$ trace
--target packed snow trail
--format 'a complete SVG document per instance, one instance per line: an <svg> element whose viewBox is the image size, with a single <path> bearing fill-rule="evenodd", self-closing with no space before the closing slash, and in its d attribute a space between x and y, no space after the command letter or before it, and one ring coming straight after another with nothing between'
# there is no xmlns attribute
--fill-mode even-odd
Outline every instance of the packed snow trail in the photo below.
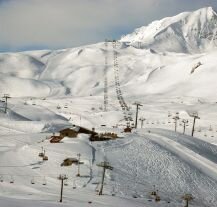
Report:
<svg viewBox="0 0 217 207"><path fill-rule="evenodd" d="M215 145L213 145L207 142L202 140L195 137L184 135L180 133L175 133L171 131L167 130L159 129L146 129L145 131L151 130L151 134L162 136L166 136L169 139L174 141L186 147L196 153L217 164L217 146Z"/></svg>
<svg viewBox="0 0 217 207"><path fill-rule="evenodd" d="M186 149L183 153L183 157L174 153L176 145L169 146L161 145L157 142L159 138L153 139L154 135L148 134L143 135L141 134L131 134L122 141L128 143L131 139L135 140L129 144L123 145L120 147L116 147L120 141L116 141L104 144L107 159L114 168L114 172L110 173L116 186L118 186L118 193L130 196L136 193L138 195L142 197L147 196L148 192L153 191L153 184L158 189L164 200L180 201L181 195L187 192L191 192L195 198L195 202L198 206L209 205L213 206L216 201L217 196L217 191L215 187L217 185L217 181L213 177L216 171L213 167L212 162L208 160L210 165L207 166L212 170L208 177L206 172L199 170L200 166L206 166L207 163L201 163L198 157L198 165L194 165L186 160L186 156L194 156L190 150ZM207 160L203 157L202 161L206 162Z"/></svg>
<svg viewBox="0 0 217 207"><path fill-rule="evenodd" d="M207 159L191 150L175 141L171 140L164 136L148 134L148 133L143 135L147 136L153 141L165 148L169 151L180 157L182 159L187 163L188 163L204 173L205 174L206 174L217 181L217 164Z"/></svg>

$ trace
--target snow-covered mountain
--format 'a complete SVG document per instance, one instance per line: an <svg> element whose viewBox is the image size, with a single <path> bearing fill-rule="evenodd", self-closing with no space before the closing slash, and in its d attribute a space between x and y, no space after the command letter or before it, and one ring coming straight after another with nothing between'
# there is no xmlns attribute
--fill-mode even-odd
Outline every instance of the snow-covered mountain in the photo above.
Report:
<svg viewBox="0 0 217 207"><path fill-rule="evenodd" d="M212 91L217 87L215 79L217 75L216 64L216 57L217 51L215 47L215 39L217 20L217 15L211 7L207 7L193 12L188 12L182 13L174 17L170 17L151 23L149 26L138 29L133 33L122 38L115 49L112 47L112 43L108 43L108 52L106 52L104 43L101 43L74 48L52 51L36 51L16 53L8 53L0 54L0 94L8 93L14 97L23 97L27 96L40 97L64 96L67 95L78 96L103 95L104 80L105 54L107 54L108 62L108 80L109 96L115 96L114 70L114 65L113 54L115 50L118 54L120 83L125 96L142 96L156 94L162 94L170 96L175 96L213 97ZM142 48L137 48L139 41Z"/></svg>
<svg viewBox="0 0 217 207"><path fill-rule="evenodd" d="M46 97L71 95L76 96L103 95L104 79L103 68L104 70L105 49L104 43L59 51L41 52L35 56L35 52L0 54L1 63L0 64L0 94L8 93L13 97L25 97L29 96L36 97ZM123 47L118 46L116 50L118 53L120 83L125 96L143 96L153 94L163 94L169 96L178 96L213 97L213 91L217 88L216 81L217 72L216 67L216 59L217 51L215 50L206 53L193 55L163 52L155 52L152 50L142 49L138 49L131 46ZM108 82L109 96L115 96L115 92L113 58L113 52L112 43L109 43L108 50Z"/></svg>
<svg viewBox="0 0 217 207"><path fill-rule="evenodd" d="M46 207L60 206L56 201L59 201L60 185L59 175L66 175L68 179L64 181L63 200L62 206L97 207L175 207L184 206L182 198L184 194L191 193L195 199L189 203L193 207L216 207L217 199L217 103L215 93L217 86L217 59L217 50L212 39L215 28L211 19L216 19L216 15L210 7L195 12L182 14L153 23L140 31L142 42L135 34L129 35L117 42L100 43L92 45L53 51L32 51L17 53L8 53L0 54L0 97L5 93L9 93L12 98L8 100L8 108L5 114L5 102L0 102L0 206L9 207L41 206ZM48 138L54 133L59 136L59 130L70 127L75 124L89 129L95 128L96 132L108 132L116 133L120 139L102 142L90 142L87 134L79 134L77 138L71 138L66 137L59 143L50 143ZM126 123L126 114L132 117L131 126L135 123L136 112L135 101L142 103L138 115L139 120L137 129L133 129L131 133L123 133ZM106 170L104 187L102 196L97 195L102 177L102 170L98 165L103 161L108 161L114 170ZM108 104L106 111L104 107L105 56L108 63L107 71L108 85ZM62 162L67 158L76 158L81 154L81 165L61 166ZM194 28L207 28L211 31L206 39L199 39L199 35ZM194 137L190 136L192 132L193 118L189 116L196 112L200 118L196 120ZM129 111L119 105L121 98L126 101ZM38 156L45 149L48 160L44 160ZM155 190L160 197L160 201L152 194ZM179 116L180 120L174 123L173 118ZM79 169L82 176L76 176ZM160 32L155 32L158 24ZM148 31L143 35L142 30ZM115 97L118 91L120 96Z"/></svg>
<svg viewBox="0 0 217 207"><path fill-rule="evenodd" d="M193 12L185 12L173 17L168 17L158 21L155 21L148 25L137 29L131 34L122 37L120 41L126 42L130 42L131 44L138 45L144 48L151 48L158 51L185 52L184 53L191 52L189 53L199 52L211 49L217 45L217 15L212 7L206 7Z"/></svg>

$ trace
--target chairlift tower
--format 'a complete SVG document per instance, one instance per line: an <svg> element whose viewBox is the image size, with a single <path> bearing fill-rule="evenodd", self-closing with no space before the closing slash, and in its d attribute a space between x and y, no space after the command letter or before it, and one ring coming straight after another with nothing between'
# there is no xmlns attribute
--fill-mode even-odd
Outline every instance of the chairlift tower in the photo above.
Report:
<svg viewBox="0 0 217 207"><path fill-rule="evenodd" d="M67 180L68 179L66 175L59 175L58 179L61 180L61 188L60 197L60 201L58 202L62 202L63 192L63 186L64 180Z"/></svg>
<svg viewBox="0 0 217 207"><path fill-rule="evenodd" d="M5 108L4 112L7 113L7 109L9 109L7 107L8 103L8 99L11 98L9 94L4 94L3 99L5 99Z"/></svg>
<svg viewBox="0 0 217 207"><path fill-rule="evenodd" d="M143 124L146 119L142 117L139 119L141 122L141 128L143 128Z"/></svg>
<svg viewBox="0 0 217 207"><path fill-rule="evenodd" d="M182 196L182 198L186 203L185 207L189 207L189 201L193 200L194 199L192 195L190 194L186 194Z"/></svg>
<svg viewBox="0 0 217 207"><path fill-rule="evenodd" d="M183 119L182 121L183 125L183 134L185 134L186 127L188 123L188 120L187 119Z"/></svg>
<svg viewBox="0 0 217 207"><path fill-rule="evenodd" d="M77 154L78 160L78 171L76 176L79 177L80 177L80 160L81 154L79 153Z"/></svg>
<svg viewBox="0 0 217 207"><path fill-rule="evenodd" d="M175 127L175 133L177 130L177 122L180 118L179 119L179 115L178 111L174 117L173 116Z"/></svg>
<svg viewBox="0 0 217 207"><path fill-rule="evenodd" d="M195 125L196 119L200 119L200 117L199 117L197 112L193 112L193 113L189 115L192 117L193 117L193 123L191 136L193 137L195 129Z"/></svg>
<svg viewBox="0 0 217 207"><path fill-rule="evenodd" d="M141 104L136 102L132 105L136 105L136 115L135 124L135 128L137 128L138 116L138 112L140 108L138 107L140 106L144 106Z"/></svg>
<svg viewBox="0 0 217 207"><path fill-rule="evenodd" d="M101 185L99 192L99 195L102 195L103 193L103 188L104 184L105 174L106 170L113 170L113 168L114 167L110 166L109 162L103 161L105 162L102 162L96 165L99 167L102 167L103 168L103 172L102 176Z"/></svg>

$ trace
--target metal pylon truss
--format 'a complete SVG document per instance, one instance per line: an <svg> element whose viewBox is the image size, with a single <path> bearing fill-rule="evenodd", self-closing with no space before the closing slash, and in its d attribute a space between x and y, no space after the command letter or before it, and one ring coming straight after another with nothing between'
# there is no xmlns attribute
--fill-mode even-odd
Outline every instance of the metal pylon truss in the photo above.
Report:
<svg viewBox="0 0 217 207"><path fill-rule="evenodd" d="M105 40L105 60L104 75L104 111L107 111L108 107L108 74L107 76L108 68L108 42L109 41Z"/></svg>
<svg viewBox="0 0 217 207"><path fill-rule="evenodd" d="M115 41L112 42L113 50L114 67L114 75L115 83L116 95L119 102L121 108L124 114L125 121L127 122L127 125L129 125L129 122L132 121L132 116L131 118L132 112L131 114L130 109L129 107L125 101L122 93L120 85L119 72L118 56L117 47L117 42Z"/></svg>

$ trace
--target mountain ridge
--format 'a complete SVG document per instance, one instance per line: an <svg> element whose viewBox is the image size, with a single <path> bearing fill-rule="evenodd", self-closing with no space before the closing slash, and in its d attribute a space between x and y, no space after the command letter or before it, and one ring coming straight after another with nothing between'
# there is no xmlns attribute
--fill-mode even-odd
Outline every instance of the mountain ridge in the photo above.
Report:
<svg viewBox="0 0 217 207"><path fill-rule="evenodd" d="M155 21L146 26L135 29L133 33L122 36L120 42L129 42L130 44L135 46L139 42L141 48L151 48L158 51L166 51L182 53L197 53L206 51L212 49L217 46L217 15L212 7L207 7L191 12L184 12L172 17L167 17L160 20Z"/></svg>

